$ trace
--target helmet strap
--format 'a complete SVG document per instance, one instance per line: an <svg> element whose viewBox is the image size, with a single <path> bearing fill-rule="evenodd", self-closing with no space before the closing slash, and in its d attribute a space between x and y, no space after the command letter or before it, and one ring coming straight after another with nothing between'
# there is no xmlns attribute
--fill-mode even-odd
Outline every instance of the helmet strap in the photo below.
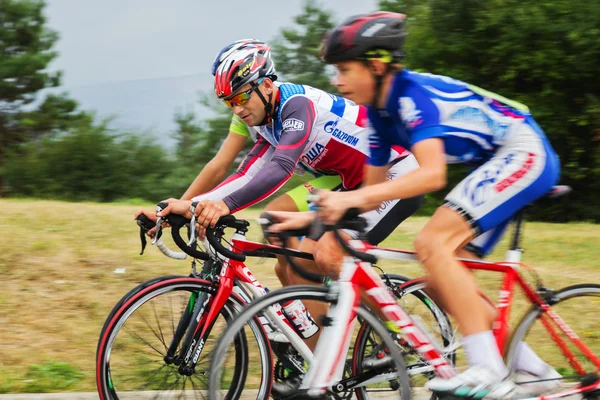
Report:
<svg viewBox="0 0 600 400"><path fill-rule="evenodd" d="M259 97L263 103L265 112L265 116L264 120L258 125L265 125L271 121L271 115L273 108L272 101L273 93L269 94L269 98L268 101L266 100L260 91L261 90L256 90L256 92Z"/></svg>

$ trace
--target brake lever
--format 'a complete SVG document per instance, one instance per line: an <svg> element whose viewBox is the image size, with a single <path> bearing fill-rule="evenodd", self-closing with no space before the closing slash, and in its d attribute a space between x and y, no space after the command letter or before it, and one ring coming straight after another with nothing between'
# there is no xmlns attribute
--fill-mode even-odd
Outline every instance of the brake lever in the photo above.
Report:
<svg viewBox="0 0 600 400"><path fill-rule="evenodd" d="M145 249L147 244L146 235L145 236L146 231L141 221L138 220L137 223L140 228L140 234L141 246L141 250L140 255L143 255Z"/></svg>
<svg viewBox="0 0 600 400"><path fill-rule="evenodd" d="M163 221L164 221L162 217L159 217L156 223L156 233L151 243L153 244L151 245L155 245L159 238L161 237L162 233L162 225Z"/></svg>
<svg viewBox="0 0 600 400"><path fill-rule="evenodd" d="M196 205L194 201L190 206L190 211L192 215L190 222L189 239L188 243L186 244L191 247L196 239L196 220L195 211Z"/></svg>

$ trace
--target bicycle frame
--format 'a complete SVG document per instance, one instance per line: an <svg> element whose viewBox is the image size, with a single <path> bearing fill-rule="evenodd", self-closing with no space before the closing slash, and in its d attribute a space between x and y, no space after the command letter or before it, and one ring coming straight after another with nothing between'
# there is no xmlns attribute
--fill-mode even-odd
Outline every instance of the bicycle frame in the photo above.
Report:
<svg viewBox="0 0 600 400"><path fill-rule="evenodd" d="M350 325L355 315L355 309L360 301L360 289L364 290L379 307L386 317L400 329L404 338L434 369L437 375L443 378L448 378L456 375L456 371L444 358L442 354L429 337L395 301L393 297L378 284L378 278L368 263L349 257L345 257L338 282L338 299L336 307L331 307L329 320L335 325L327 326L315 351L315 358L318 362L316 368L310 368L302 384L301 389L309 389L309 395L320 394L331 388L340 378L340 355L348 351L349 337L352 331ZM519 272L521 266L521 250L512 249L507 252L507 261L498 263L466 259L459 259L467 269L504 273L497 308L499 312L492 328L500 353L505 353L509 331L508 324L515 287L519 286L532 304L547 312L540 317L543 325L572 367L581 375L586 373L574 354L558 333L556 327L600 370L600 359L586 346L569 326L552 309L548 301L529 285ZM419 262L414 252L375 247L361 240L352 240L348 243L358 251L372 254L379 258L402 261ZM539 399L551 399L569 396L594 389L600 389L600 381L585 387L577 387L562 393L541 397ZM344 335L334 334L334 327L344 327Z"/></svg>
<svg viewBox="0 0 600 400"><path fill-rule="evenodd" d="M212 327L222 308L233 293L238 295L247 302L251 300L245 291L236 286L236 282L243 284L244 289L250 292L253 298L264 296L267 292L250 270L243 262L224 258L219 277L217 290L214 295L208 294L203 306L196 319L197 323L195 330L189 340L189 345L184 360L186 364L191 358L195 365L203 349L203 346L211 331ZM306 362L312 362L314 355L302 338L298 335L284 315L281 307L272 306L266 312L267 321L261 320L264 329L269 333L268 323L274 324L282 332ZM280 247L247 241L243 234L235 233L232 237L232 245L230 250L240 254L244 251L259 250L283 251ZM208 304L208 312L205 314L206 306Z"/></svg>

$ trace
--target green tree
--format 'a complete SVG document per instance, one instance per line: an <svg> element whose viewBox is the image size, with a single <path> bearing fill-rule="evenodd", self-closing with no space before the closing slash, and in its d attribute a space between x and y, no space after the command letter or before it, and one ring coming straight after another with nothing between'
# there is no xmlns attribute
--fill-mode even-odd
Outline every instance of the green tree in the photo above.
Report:
<svg viewBox="0 0 600 400"><path fill-rule="evenodd" d="M335 88L330 84L331 76L328 72L328 67L320 61L319 56L320 43L323 36L328 30L334 27L331 12L326 10L315 1L307 0L304 6L303 12L294 19L297 27L282 30L279 38L273 41L273 56L277 71L281 73L285 79L298 84L306 84L330 92L335 92Z"/></svg>
<svg viewBox="0 0 600 400"><path fill-rule="evenodd" d="M4 163L4 155L8 147L47 133L62 130L75 120L91 117L76 111L77 104L64 94L59 95L53 94L47 96L36 109L31 104L38 100L39 90L59 86L61 74L57 72L52 73L47 71L47 66L58 54L51 50L58 38L58 34L46 27L46 19L43 13L45 3L40 0L0 0L0 76L0 169ZM2 189L2 179L0 175L0 192Z"/></svg>
<svg viewBox="0 0 600 400"><path fill-rule="evenodd" d="M73 125L66 132L29 141L13 147L7 152L5 170L7 185L10 195L15 195L72 200L112 201L124 198L142 198L154 201L158 198L167 198L171 193L171 183L166 179L173 166L165 150L148 139L129 133L117 133L107 127L107 121L96 124L86 120Z"/></svg>

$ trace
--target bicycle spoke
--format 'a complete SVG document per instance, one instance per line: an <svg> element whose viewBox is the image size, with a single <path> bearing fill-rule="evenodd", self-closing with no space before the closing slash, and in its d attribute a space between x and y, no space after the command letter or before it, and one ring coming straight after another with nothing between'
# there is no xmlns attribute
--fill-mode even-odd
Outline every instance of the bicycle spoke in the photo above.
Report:
<svg viewBox="0 0 600 400"><path fill-rule="evenodd" d="M159 341L161 341L161 342L166 349L167 347L164 342L162 342L161 338L151 326L145 317L143 313L142 312L139 316L142 320L148 327L150 330Z"/></svg>
<svg viewBox="0 0 600 400"><path fill-rule="evenodd" d="M173 297L169 296L169 307L171 311L170 316L171 314L171 321L172 333L174 337L175 332L174 313L173 307L172 298Z"/></svg>
<svg viewBox="0 0 600 400"><path fill-rule="evenodd" d="M163 357L166 355L162 353L151 344L136 333L132 331L128 331L129 334L134 337L138 339L147 345L151 348L158 354L162 357Z"/></svg>
<svg viewBox="0 0 600 400"><path fill-rule="evenodd" d="M172 288L156 287L159 292L156 296L139 297L131 306L132 312L120 314L125 318L113 324L117 332L104 336L113 341L104 346L110 353L110 365L105 364L109 370L111 381L105 380L105 386L119 395L131 392L148 391L153 392L150 397L157 399L173 399L178 398L201 399L205 397L203 391L207 389L208 361L212 355L217 338L225 326L224 320L231 318L231 314L236 307L229 301L217 317L217 323L205 341L203 351L194 372L189 376L179 372L180 365L166 363L164 359L169 346L170 336L175 334L179 323L178 316L184 313L176 309L181 306L184 311L194 293L205 293L205 286L202 282L196 287L192 281L190 288L182 288L179 280ZM226 391L240 395L242 386L241 382L246 374L240 371L235 363L240 356L231 359L228 375L233 374L233 379L228 379ZM180 357L182 350L179 345L175 350L174 357ZM240 350L246 354L248 350L244 347Z"/></svg>
<svg viewBox="0 0 600 400"><path fill-rule="evenodd" d="M160 335L160 339L159 339L162 343L165 349L165 354L168 350L168 348L165 342L164 337L158 316L157 312L156 311L155 303L153 301L152 303L152 307L155 318Z"/></svg>

